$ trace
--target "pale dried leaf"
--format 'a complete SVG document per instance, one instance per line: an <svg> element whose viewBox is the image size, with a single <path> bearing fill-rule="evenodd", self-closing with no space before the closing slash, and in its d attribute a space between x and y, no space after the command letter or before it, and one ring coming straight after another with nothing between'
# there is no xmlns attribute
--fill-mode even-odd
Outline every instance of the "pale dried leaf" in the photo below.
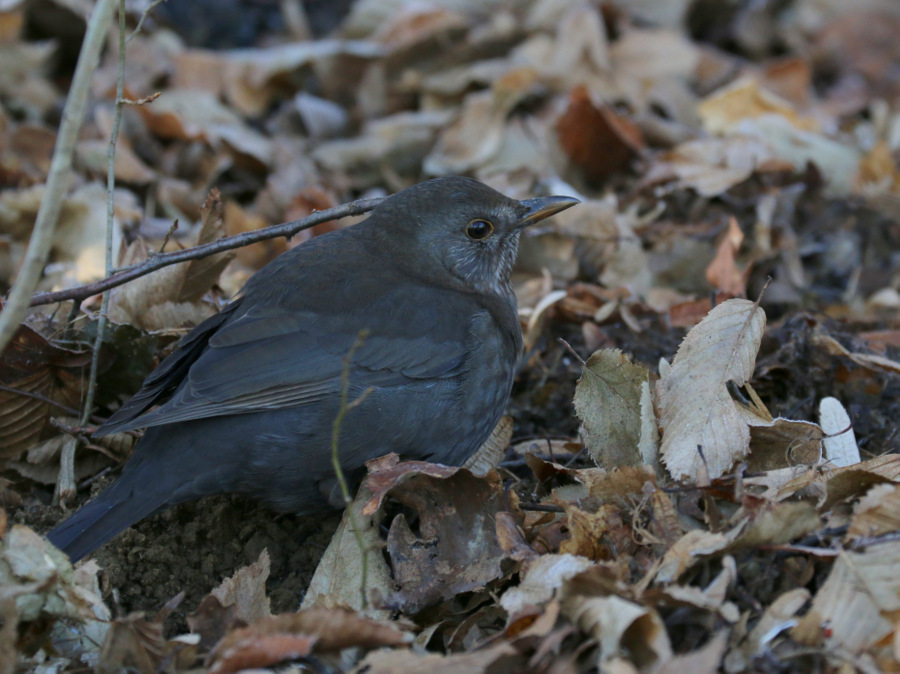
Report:
<svg viewBox="0 0 900 674"><path fill-rule="evenodd" d="M526 606L546 604L556 594L565 581L592 567L594 563L586 558L568 554L557 555L547 554L541 556L527 566L523 577L518 586L510 588L500 598L500 605L511 615L519 614Z"/></svg>
<svg viewBox="0 0 900 674"><path fill-rule="evenodd" d="M712 555L725 549L730 541L726 535L698 530L693 530L688 532L666 551L655 572L655 578L658 583L671 583L681 576L681 574L695 563L704 557Z"/></svg>
<svg viewBox="0 0 900 674"><path fill-rule="evenodd" d="M847 532L846 539L851 540L862 537L872 537L894 532L900 531L900 490L895 484L881 484L873 487L863 496L855 506L852 518Z"/></svg>
<svg viewBox="0 0 900 674"><path fill-rule="evenodd" d="M223 607L235 606L236 610L234 617L247 623L251 623L271 616L268 598L266 594L265 584L270 572L270 560L268 551L264 549L253 564L240 568L230 577L226 579L216 588L209 593L217 598Z"/></svg>
<svg viewBox="0 0 900 674"><path fill-rule="evenodd" d="M819 403L819 416L822 429L826 436L823 441L825 457L835 467L845 467L860 463L861 459L850 418L840 401L832 397L825 397Z"/></svg>
<svg viewBox="0 0 900 674"><path fill-rule="evenodd" d="M423 168L428 175L438 176L464 173L488 161L500 148L505 131L504 126L506 110L498 104L492 91L474 93L467 96L457 119L442 133L434 150L424 161Z"/></svg>
<svg viewBox="0 0 900 674"><path fill-rule="evenodd" d="M900 542L890 541L869 548L863 553L844 551L838 557L825 583L816 594L810 609L791 633L792 637L803 644L816 645L823 643L827 651L833 652L837 649L845 649L851 653L859 653L893 633L893 623L900 608L900 576L896 573L900 560Z"/></svg>
<svg viewBox="0 0 900 674"><path fill-rule="evenodd" d="M640 412L641 418L640 435L638 446L642 460L646 465L657 466L659 451L659 429L656 414L653 403L650 383L648 379L641 384Z"/></svg>
<svg viewBox="0 0 900 674"><path fill-rule="evenodd" d="M747 671L750 665L756 657L761 656L768 651L770 642L785 630L793 628L798 622L797 615L810 599L810 592L804 588L799 588L785 592L767 607L757 623L740 647L732 650L725 659L724 665L726 672L733 673Z"/></svg>
<svg viewBox="0 0 900 674"><path fill-rule="evenodd" d="M718 196L750 177L760 165L774 158L774 152L763 140L744 136L731 136L726 138L703 138L684 142L662 157L663 161L654 167L653 171L662 174L671 173L677 181L675 187L693 189L702 196L712 197Z"/></svg>
<svg viewBox="0 0 900 674"><path fill-rule="evenodd" d="M719 671L723 656L728 646L728 632L724 630L719 632L702 647L689 653L676 655L658 665L650 670L651 674L714 674Z"/></svg>
<svg viewBox="0 0 900 674"><path fill-rule="evenodd" d="M753 138L766 143L775 157L790 164L796 172L803 171L808 163L813 163L823 175L829 195L837 196L852 193L861 153L854 147L823 135L798 128L783 116L777 115L765 115L760 117L744 119L736 127L736 132L745 137Z"/></svg>
<svg viewBox="0 0 900 674"><path fill-rule="evenodd" d="M727 382L732 381L739 386L744 384L752 374L765 322L765 313L753 302L735 299L727 301L712 310L708 316L685 337L674 360L670 373L659 382L658 389L663 437L660 452L667 469L674 477L694 479L705 469L711 480L719 477L729 470L735 461L743 457L749 449L749 430L726 388ZM702 459L698 447L703 451Z"/></svg>
<svg viewBox="0 0 900 674"><path fill-rule="evenodd" d="M825 497L825 484L816 483L816 478L821 474L816 470L804 465L798 465L785 468L770 470L759 476L744 478L744 487L759 487L765 489L759 496L769 500L778 501L798 495L813 496L818 500Z"/></svg>
<svg viewBox="0 0 900 674"><path fill-rule="evenodd" d="M502 672L524 671L525 662L521 654L510 644L502 642L476 651L446 655L431 653L419 653L403 650L380 650L369 653L352 672L356 674L420 674L424 672L431 674L456 674L463 671L469 674L492 674Z"/></svg>
<svg viewBox="0 0 900 674"><path fill-rule="evenodd" d="M773 503L765 502L758 507L748 512L745 508L745 516L726 535L732 540L727 549L733 551L765 545L782 545L813 532L823 524L814 504L807 502L795 502Z"/></svg>
<svg viewBox="0 0 900 674"><path fill-rule="evenodd" d="M784 119L793 127L808 131L818 131L819 123L813 118L800 116L790 103L761 87L756 79L747 77L736 81L710 95L699 104L698 110L705 129L712 134L726 134L732 132L739 123L749 118L755 118L767 115L777 115Z"/></svg>
<svg viewBox="0 0 900 674"><path fill-rule="evenodd" d="M674 654L663 622L655 610L628 601L617 596L599 597L588 597L578 595L566 597L562 603L562 613L583 631L593 636L599 644L601 661L628 652L638 665L647 665L668 660Z"/></svg>
<svg viewBox="0 0 900 674"><path fill-rule="evenodd" d="M388 610L374 608L371 604L363 610L363 598L373 594L387 597L392 593L395 586L381 550L382 542L377 528L382 516L380 512L369 516L363 514L363 508L372 496L364 482L356 498L349 507L317 566L300 608L346 606L354 609L365 615L376 618L387 618L390 614ZM366 587L362 589L362 567L365 562L367 569ZM362 549L354 527L354 521L361 535ZM348 514L353 511L353 520Z"/></svg>
<svg viewBox="0 0 900 674"><path fill-rule="evenodd" d="M7 596L15 596L19 620L30 623L46 617L65 618L84 625L77 638L86 635L101 640L111 613L102 601L96 575L100 568L90 561L81 571L75 571L64 554L52 546L47 540L23 525L14 525L0 540L0 587Z"/></svg>

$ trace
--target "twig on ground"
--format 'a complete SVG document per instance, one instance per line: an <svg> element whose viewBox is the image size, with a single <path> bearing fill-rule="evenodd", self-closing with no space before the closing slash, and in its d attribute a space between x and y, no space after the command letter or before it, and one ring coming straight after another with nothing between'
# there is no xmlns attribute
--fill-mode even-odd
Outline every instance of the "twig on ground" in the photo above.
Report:
<svg viewBox="0 0 900 674"><path fill-rule="evenodd" d="M6 392L25 397L29 397L54 407L74 417L79 416L79 410L75 409L53 400L41 394L35 392L18 389L4 385L0 385L0 391Z"/></svg>
<svg viewBox="0 0 900 674"><path fill-rule="evenodd" d="M124 91L125 57L126 42L125 37L125 0L119 0L118 13L119 23L116 95L113 122L107 149L107 202L105 256L105 271L108 276L113 268L113 255L112 248L114 224L115 156L122 115ZM92 359L80 421L80 425L84 426L88 423L93 409L101 350L107 322L110 295L108 291L103 294L97 328L97 332L93 348Z"/></svg>
<svg viewBox="0 0 900 674"><path fill-rule="evenodd" d="M64 109L47 179L45 190L25 256L12 290L0 313L0 354L4 350L24 317L39 279L44 270L67 186L75 146L86 111L91 80L99 59L112 18L115 0L98 0L88 21L87 28Z"/></svg>
<svg viewBox="0 0 900 674"><path fill-rule="evenodd" d="M351 505L353 501L349 486L340 463L339 450L339 438L341 425L346 414L352 408L357 406L365 399L372 389L368 388L355 400L349 404L347 400L348 396L350 365L353 354L361 347L369 332L363 329L359 334L343 360L341 382L340 406L332 427L331 450L332 465L341 490L349 522L361 554L361 574L360 587L362 608L366 608L368 604L366 593L368 562L368 550Z"/></svg>
<svg viewBox="0 0 900 674"><path fill-rule="evenodd" d="M363 214L375 208L384 198L374 198L354 201L331 209L316 212L304 218L220 239L210 243L164 254L152 256L143 262L133 266L127 267L100 281L70 289L36 294L32 297L30 306L38 306L68 300L80 301L104 291L118 286L167 266L186 261L204 258L224 251L238 248L262 241L282 237L290 238L298 232L328 221Z"/></svg>
<svg viewBox="0 0 900 674"><path fill-rule="evenodd" d="M167 0L153 0L142 13L137 25L132 33L126 38L126 44L132 40L137 35L141 32L144 23L146 19L156 6Z"/></svg>

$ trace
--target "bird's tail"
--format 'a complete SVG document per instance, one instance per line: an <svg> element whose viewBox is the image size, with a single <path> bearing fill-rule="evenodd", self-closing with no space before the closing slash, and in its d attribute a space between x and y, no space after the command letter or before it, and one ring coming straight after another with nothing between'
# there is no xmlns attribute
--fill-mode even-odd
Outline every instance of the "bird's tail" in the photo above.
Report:
<svg viewBox="0 0 900 674"><path fill-rule="evenodd" d="M89 554L133 524L166 505L167 495L163 493L148 493L144 488L139 495L135 492L134 476L127 473L66 520L58 525L47 534L49 541L68 555L73 563Z"/></svg>

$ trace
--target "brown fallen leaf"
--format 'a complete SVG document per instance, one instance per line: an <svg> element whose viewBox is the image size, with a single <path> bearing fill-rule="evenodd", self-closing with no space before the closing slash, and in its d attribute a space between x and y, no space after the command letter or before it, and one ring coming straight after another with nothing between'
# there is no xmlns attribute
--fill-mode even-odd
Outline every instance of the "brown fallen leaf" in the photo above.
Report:
<svg viewBox="0 0 900 674"><path fill-rule="evenodd" d="M389 601L407 612L415 613L441 600L481 588L502 576L501 561L504 555L497 538L494 520L497 513L505 510L502 485L495 471L480 479L464 469L457 469L455 473L446 477L436 477L427 473L412 474L387 492L391 497L415 512L418 517L418 526L414 533L403 514L397 515L391 524L387 539L387 550L394 578L400 588Z"/></svg>
<svg viewBox="0 0 900 674"><path fill-rule="evenodd" d="M773 420L771 425L755 425L750 427L750 451L747 461L747 470L751 472L771 471L792 466L817 466L822 458L822 441L825 434L822 428L815 423L778 418Z"/></svg>
<svg viewBox="0 0 900 674"><path fill-rule="evenodd" d="M733 216L729 218L728 231L718 246L715 257L706 270L706 278L715 289L733 297L746 297L746 283L750 268L743 270L739 269L736 263L736 257L744 238L743 232Z"/></svg>
<svg viewBox="0 0 900 674"><path fill-rule="evenodd" d="M178 606L185 594L181 593L171 600L151 619L146 619L143 613L137 612L112 620L97 661L97 671L105 674L120 671L127 668L143 672L156 672L165 662L172 663L173 668L185 668L195 665L198 637L166 639L163 632L163 624L168 615Z"/></svg>
<svg viewBox="0 0 900 674"><path fill-rule="evenodd" d="M572 91L567 109L556 122L556 131L560 144L572 164L580 173L588 185L596 187L616 173L626 170L634 159L640 155L644 148L643 137L635 124L606 105L595 105L586 87L581 84Z"/></svg>
<svg viewBox="0 0 900 674"><path fill-rule="evenodd" d="M283 614L259 620L250 626L236 629L228 633L210 654L207 664L212 672L234 672L243 669L263 667L307 656L313 653L333 653L352 647L371 649L387 646L401 646L409 644L412 639L410 634L398 628L395 623L364 618L349 610L316 608L289 614Z"/></svg>
<svg viewBox="0 0 900 674"><path fill-rule="evenodd" d="M627 651L631 656L631 660L639 667L647 667L667 661L673 654L672 646L663 622L656 610L635 603L614 595L602 597L577 595L565 597L562 602L562 613L582 630L597 640L600 650L599 665Z"/></svg>
<svg viewBox="0 0 900 674"><path fill-rule="evenodd" d="M46 401L54 401L70 407L79 405L82 394L82 377L86 374L91 358L90 353L71 350L54 344L31 327L23 324L19 326L10 343L0 358L0 385L24 392L0 391L0 463L18 459L25 450L35 445L47 427L50 417L60 415L59 409Z"/></svg>

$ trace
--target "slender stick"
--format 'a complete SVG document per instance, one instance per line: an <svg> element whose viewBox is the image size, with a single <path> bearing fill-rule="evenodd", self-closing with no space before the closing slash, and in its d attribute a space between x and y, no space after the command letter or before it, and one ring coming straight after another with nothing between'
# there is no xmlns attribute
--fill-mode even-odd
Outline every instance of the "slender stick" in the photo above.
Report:
<svg viewBox="0 0 900 674"><path fill-rule="evenodd" d="M348 519L361 555L360 593L362 607L366 608L368 604L366 593L368 566L368 550L352 506L353 500L348 483L341 465L339 451L339 440L341 425L347 412L360 404L371 391L371 388L365 390L356 400L348 404L348 398L350 370L352 358L357 349L363 345L368 334L365 330L360 333L348 352L343 359L342 368L340 403L339 409L332 426L331 453L332 465L335 475L340 487Z"/></svg>
<svg viewBox="0 0 900 674"><path fill-rule="evenodd" d="M0 354L5 349L25 315L35 288L46 264L71 169L73 154L79 131L85 116L91 80L97 65L112 18L115 0L98 0L88 21L87 28L64 109L44 193L23 263L9 297L0 312Z"/></svg>
<svg viewBox="0 0 900 674"><path fill-rule="evenodd" d="M373 210L384 198L373 198L354 201L331 209L315 212L304 218L220 239L216 241L186 249L163 254L156 254L139 264L121 270L103 280L71 289L36 294L31 300L31 306L35 306L70 300L80 301L104 291L118 286L167 266L181 262L203 258L225 251L245 246L261 241L282 237L290 238L298 232L329 221L349 216L360 215Z"/></svg>
<svg viewBox="0 0 900 674"><path fill-rule="evenodd" d="M105 261L105 271L108 276L112 270L112 251L114 219L115 159L117 141L121 122L124 92L125 52L125 11L124 0L118 0L118 53L116 95L113 124L110 134L107 151L107 199ZM89 421L93 409L99 365L99 359L106 328L109 302L109 292L105 292L103 296L84 402L80 418L80 426L85 426ZM60 470L53 500L66 501L75 495L76 491L74 463L76 451L79 443L77 438L71 438L66 440L60 455Z"/></svg>

